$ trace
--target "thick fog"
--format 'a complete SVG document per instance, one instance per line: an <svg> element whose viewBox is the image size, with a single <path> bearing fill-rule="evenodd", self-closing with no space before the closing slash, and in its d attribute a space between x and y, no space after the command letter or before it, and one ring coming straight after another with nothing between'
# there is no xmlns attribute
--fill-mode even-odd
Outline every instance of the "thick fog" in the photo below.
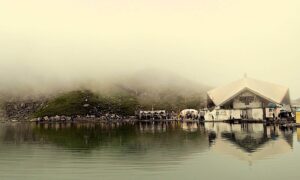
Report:
<svg viewBox="0 0 300 180"><path fill-rule="evenodd" d="M57 0L0 0L0 90L14 92L51 92L59 90L70 89L88 85L96 86L121 80L137 73L141 78L144 71L148 74L145 79L150 78L149 74L156 73L154 77L158 79L160 72L168 73L210 86L218 86L242 78L245 73L251 77L276 83L289 87L291 91L292 99L300 97L299 69L300 65L300 0L294 0L183 0Z"/></svg>

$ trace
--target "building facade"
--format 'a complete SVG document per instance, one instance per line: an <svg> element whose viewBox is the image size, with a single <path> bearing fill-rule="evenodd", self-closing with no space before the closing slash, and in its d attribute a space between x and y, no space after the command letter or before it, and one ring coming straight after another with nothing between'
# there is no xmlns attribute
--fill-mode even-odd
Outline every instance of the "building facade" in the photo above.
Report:
<svg viewBox="0 0 300 180"><path fill-rule="evenodd" d="M207 93L207 103L208 109L218 109L224 111L226 115L227 114L226 118L232 118L231 114L234 110L235 115L240 113L241 119L247 119L262 120L269 117L270 115L269 111L272 111L271 115L274 117L277 116L280 111L273 110L280 107L290 111L291 105L289 90L287 87L246 77L242 79L234 82L224 86L212 90ZM217 111L214 118L217 118L218 114L218 110Z"/></svg>

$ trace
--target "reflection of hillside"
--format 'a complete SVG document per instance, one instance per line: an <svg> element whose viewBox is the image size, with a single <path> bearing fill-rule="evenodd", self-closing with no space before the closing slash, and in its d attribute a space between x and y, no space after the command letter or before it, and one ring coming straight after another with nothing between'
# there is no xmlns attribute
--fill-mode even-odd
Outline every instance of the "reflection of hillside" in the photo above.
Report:
<svg viewBox="0 0 300 180"><path fill-rule="evenodd" d="M293 145L293 131L282 131L273 126L268 127L261 124L233 125L222 123L206 123L203 125L196 123L180 123L144 122L142 123L98 123L88 123L82 124L78 123L60 124L20 124L0 126L0 142L12 145L0 147L0 151L10 152L14 145L26 145L26 148L35 148L39 145L45 145L49 146L51 151L59 149L68 152L72 152L105 158L106 157L115 157L123 159L125 163L143 160L154 163L168 161L176 161L182 158L190 157L194 154L210 150L220 153L233 155L239 159L251 162L279 154L290 152Z"/></svg>
<svg viewBox="0 0 300 180"><path fill-rule="evenodd" d="M199 131L193 133L182 130L180 125L176 124L167 124L157 123L159 124L144 123L139 125L125 123L127 124L46 124L42 124L31 127L30 126L24 127L13 126L8 128L4 133L3 141L7 143L13 143L17 142L28 143L36 143L51 144L68 151L87 152L91 154L98 153L108 156L116 156L124 158L128 161L129 160L147 159L153 162L169 158L169 160L175 160L189 156L194 153L198 153L208 150L208 139Z"/></svg>
<svg viewBox="0 0 300 180"><path fill-rule="evenodd" d="M39 142L42 141L37 135L38 134L33 133L33 128L31 125L25 124L12 124L8 125L4 125L0 127L0 141L9 143L20 144L24 142L29 143Z"/></svg>
<svg viewBox="0 0 300 180"><path fill-rule="evenodd" d="M134 153L132 154L146 153L154 149L158 149L167 153L170 150L175 150L176 152L185 154L195 150L200 151L205 150L207 146L207 142L204 136L200 136L200 132L192 133L186 133L175 127L171 127L165 128L159 125L152 125L146 124L141 127L128 124L120 125L115 127L95 124L91 126L74 125L69 127L51 128L39 127L35 128L35 132L48 141L61 147L73 149L97 149L110 148L115 151L117 150L128 155Z"/></svg>

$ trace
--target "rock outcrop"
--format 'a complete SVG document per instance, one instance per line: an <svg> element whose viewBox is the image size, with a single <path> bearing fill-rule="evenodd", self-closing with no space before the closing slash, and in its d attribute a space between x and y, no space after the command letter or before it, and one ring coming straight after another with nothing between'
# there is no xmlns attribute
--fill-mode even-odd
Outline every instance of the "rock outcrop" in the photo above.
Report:
<svg viewBox="0 0 300 180"><path fill-rule="evenodd" d="M30 99L32 100L27 100L11 101L3 103L2 108L2 117L4 117L8 119L9 119L28 120L32 115L32 114L45 105L47 101L44 99L34 100Z"/></svg>

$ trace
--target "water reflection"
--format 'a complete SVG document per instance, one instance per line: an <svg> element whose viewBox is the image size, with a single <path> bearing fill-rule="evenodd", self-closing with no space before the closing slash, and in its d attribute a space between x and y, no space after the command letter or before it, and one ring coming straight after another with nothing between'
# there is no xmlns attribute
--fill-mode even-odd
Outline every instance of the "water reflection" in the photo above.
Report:
<svg viewBox="0 0 300 180"><path fill-rule="evenodd" d="M203 179L234 179L232 175L245 179L256 179L255 175L262 177L266 175L265 171L256 170L250 171L242 166L253 167L263 161L262 167L267 166L282 171L296 174L290 166L294 166L300 161L300 155L294 150L296 145L293 140L293 135L297 136L294 129L281 129L277 126L266 126L262 124L246 124L204 123L156 122L142 123L79 123L45 124L0 124L0 179L31 179L69 179L97 179L101 177L107 179L199 179L195 176L201 172ZM274 173L271 179L282 179L281 174ZM279 162L268 162L268 160L279 159L283 157ZM237 168L244 173L236 174ZM219 171L224 173L215 173L215 168ZM288 158L287 153L291 154L292 158Z"/></svg>
<svg viewBox="0 0 300 180"><path fill-rule="evenodd" d="M297 141L300 142L300 128L298 128L297 131Z"/></svg>
<svg viewBox="0 0 300 180"><path fill-rule="evenodd" d="M217 124L207 124L207 129L213 129L217 134L218 139L215 142L212 150L218 153L227 154L237 158L241 160L249 162L250 166L254 161L262 160L280 154L284 154L292 151L293 147L293 137L294 129L288 129L280 130L278 126L268 126L261 124L245 124L239 125Z"/></svg>
<svg viewBox="0 0 300 180"><path fill-rule="evenodd" d="M198 128L198 124L167 123L81 123L67 123L65 124L22 124L8 125L1 128L1 139L2 143L7 145L12 144L16 145L21 144L46 144L55 145L56 147L65 149L72 153L76 152L75 156L78 156L78 153L89 153L91 157L98 153L98 157L106 158L104 160L118 159L118 163L123 164L139 164L145 162L144 166L152 166L155 168L154 164L158 163L157 168L171 162L176 164L182 159L188 158L190 154L203 152L208 150L208 143L205 132L200 129L205 127ZM2 149L6 146L0 146L0 152L9 150L11 149ZM143 162L139 161L143 158ZM16 147L7 146L11 148Z"/></svg>
<svg viewBox="0 0 300 180"><path fill-rule="evenodd" d="M88 152L92 150L111 149L115 152L124 153L128 156L138 154L143 155L160 152L163 158L163 153L168 153L170 158L173 152L174 157L179 158L187 155L191 153L198 153L211 150L232 155L240 159L250 161L262 159L266 157L291 151L293 147L293 129L280 130L278 126L268 126L261 124L236 124L234 125L222 123L205 123L207 124L195 123L165 122L146 123L141 122L137 123L84 123L40 124L16 124L2 125L0 131L0 139L3 144L22 144L26 143L33 144L51 144L65 149Z"/></svg>

